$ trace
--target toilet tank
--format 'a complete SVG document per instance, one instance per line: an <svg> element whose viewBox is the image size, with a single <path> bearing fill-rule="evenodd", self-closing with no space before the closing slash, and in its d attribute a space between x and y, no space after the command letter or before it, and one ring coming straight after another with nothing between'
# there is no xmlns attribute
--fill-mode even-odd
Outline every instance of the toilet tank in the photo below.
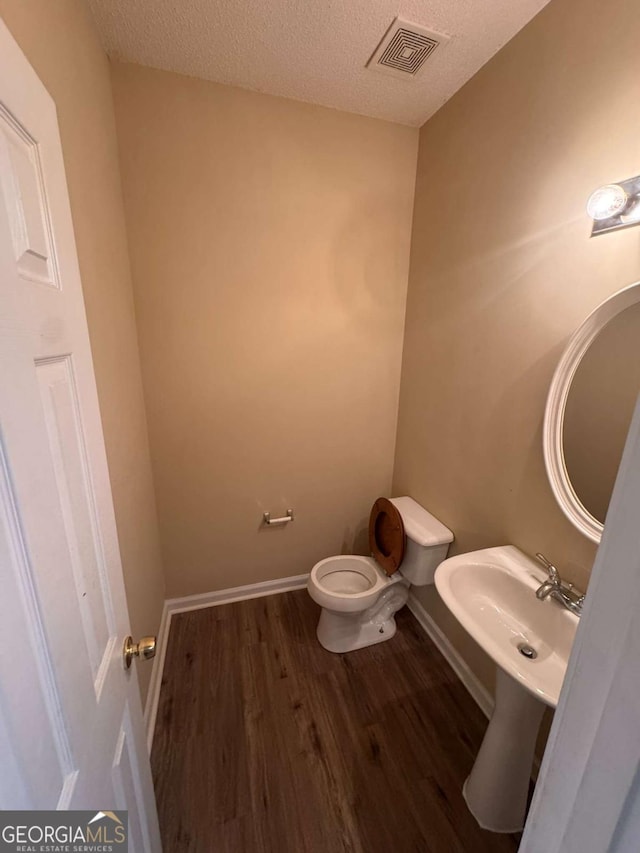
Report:
<svg viewBox="0 0 640 853"><path fill-rule="evenodd" d="M402 516L406 539L405 553L399 571L412 585L422 586L434 583L435 568L446 558L449 546L454 538L453 533L431 514L410 497L404 496L390 499Z"/></svg>

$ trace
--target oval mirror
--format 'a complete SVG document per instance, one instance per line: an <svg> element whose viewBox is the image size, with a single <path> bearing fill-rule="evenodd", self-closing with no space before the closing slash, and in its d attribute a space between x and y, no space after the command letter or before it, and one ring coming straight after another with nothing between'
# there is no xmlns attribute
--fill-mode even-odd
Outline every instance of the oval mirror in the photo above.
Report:
<svg viewBox="0 0 640 853"><path fill-rule="evenodd" d="M595 542L600 541L610 498L636 401L640 392L640 281L614 294L593 311L571 337L552 380L545 413L543 437L545 464L553 492L563 512L580 531Z"/></svg>

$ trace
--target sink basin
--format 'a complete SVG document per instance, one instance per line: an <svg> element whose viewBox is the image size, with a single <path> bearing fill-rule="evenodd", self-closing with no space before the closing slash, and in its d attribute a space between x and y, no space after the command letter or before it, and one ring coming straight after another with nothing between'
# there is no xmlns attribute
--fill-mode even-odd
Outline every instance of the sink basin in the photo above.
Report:
<svg viewBox="0 0 640 853"><path fill-rule="evenodd" d="M550 598L540 602L534 592L547 578L546 572L538 563L513 546L502 546L456 556L445 560L436 570L435 581L438 592L449 609L471 636L500 667L545 704L556 708L579 618ZM533 648L537 656L530 660L518 649Z"/></svg>
<svg viewBox="0 0 640 853"><path fill-rule="evenodd" d="M479 752L463 790L468 807L481 826L492 831L509 833L521 830L525 820L528 791L537 736L545 705L556 708L579 618L550 597L540 602L535 591L548 577L538 563L513 546L501 546L452 557L440 564L434 575L438 592L450 611L497 665L495 707Z"/></svg>

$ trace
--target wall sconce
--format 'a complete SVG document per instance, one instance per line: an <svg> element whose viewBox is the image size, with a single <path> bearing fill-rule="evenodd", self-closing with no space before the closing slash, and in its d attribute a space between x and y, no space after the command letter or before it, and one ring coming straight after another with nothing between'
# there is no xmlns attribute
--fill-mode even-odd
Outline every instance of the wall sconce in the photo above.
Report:
<svg viewBox="0 0 640 853"><path fill-rule="evenodd" d="M593 222L591 236L640 224L640 175L617 183L603 186L595 190L588 199L587 206L587 211Z"/></svg>

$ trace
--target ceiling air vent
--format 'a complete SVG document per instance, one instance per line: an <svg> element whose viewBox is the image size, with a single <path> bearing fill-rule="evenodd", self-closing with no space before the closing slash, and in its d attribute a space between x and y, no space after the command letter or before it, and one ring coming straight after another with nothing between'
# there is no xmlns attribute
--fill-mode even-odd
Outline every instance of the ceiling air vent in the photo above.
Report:
<svg viewBox="0 0 640 853"><path fill-rule="evenodd" d="M367 63L367 67L402 78L415 77L423 67L426 61L433 53L439 45L448 41L448 36L428 30L422 26L396 18L371 57Z"/></svg>

